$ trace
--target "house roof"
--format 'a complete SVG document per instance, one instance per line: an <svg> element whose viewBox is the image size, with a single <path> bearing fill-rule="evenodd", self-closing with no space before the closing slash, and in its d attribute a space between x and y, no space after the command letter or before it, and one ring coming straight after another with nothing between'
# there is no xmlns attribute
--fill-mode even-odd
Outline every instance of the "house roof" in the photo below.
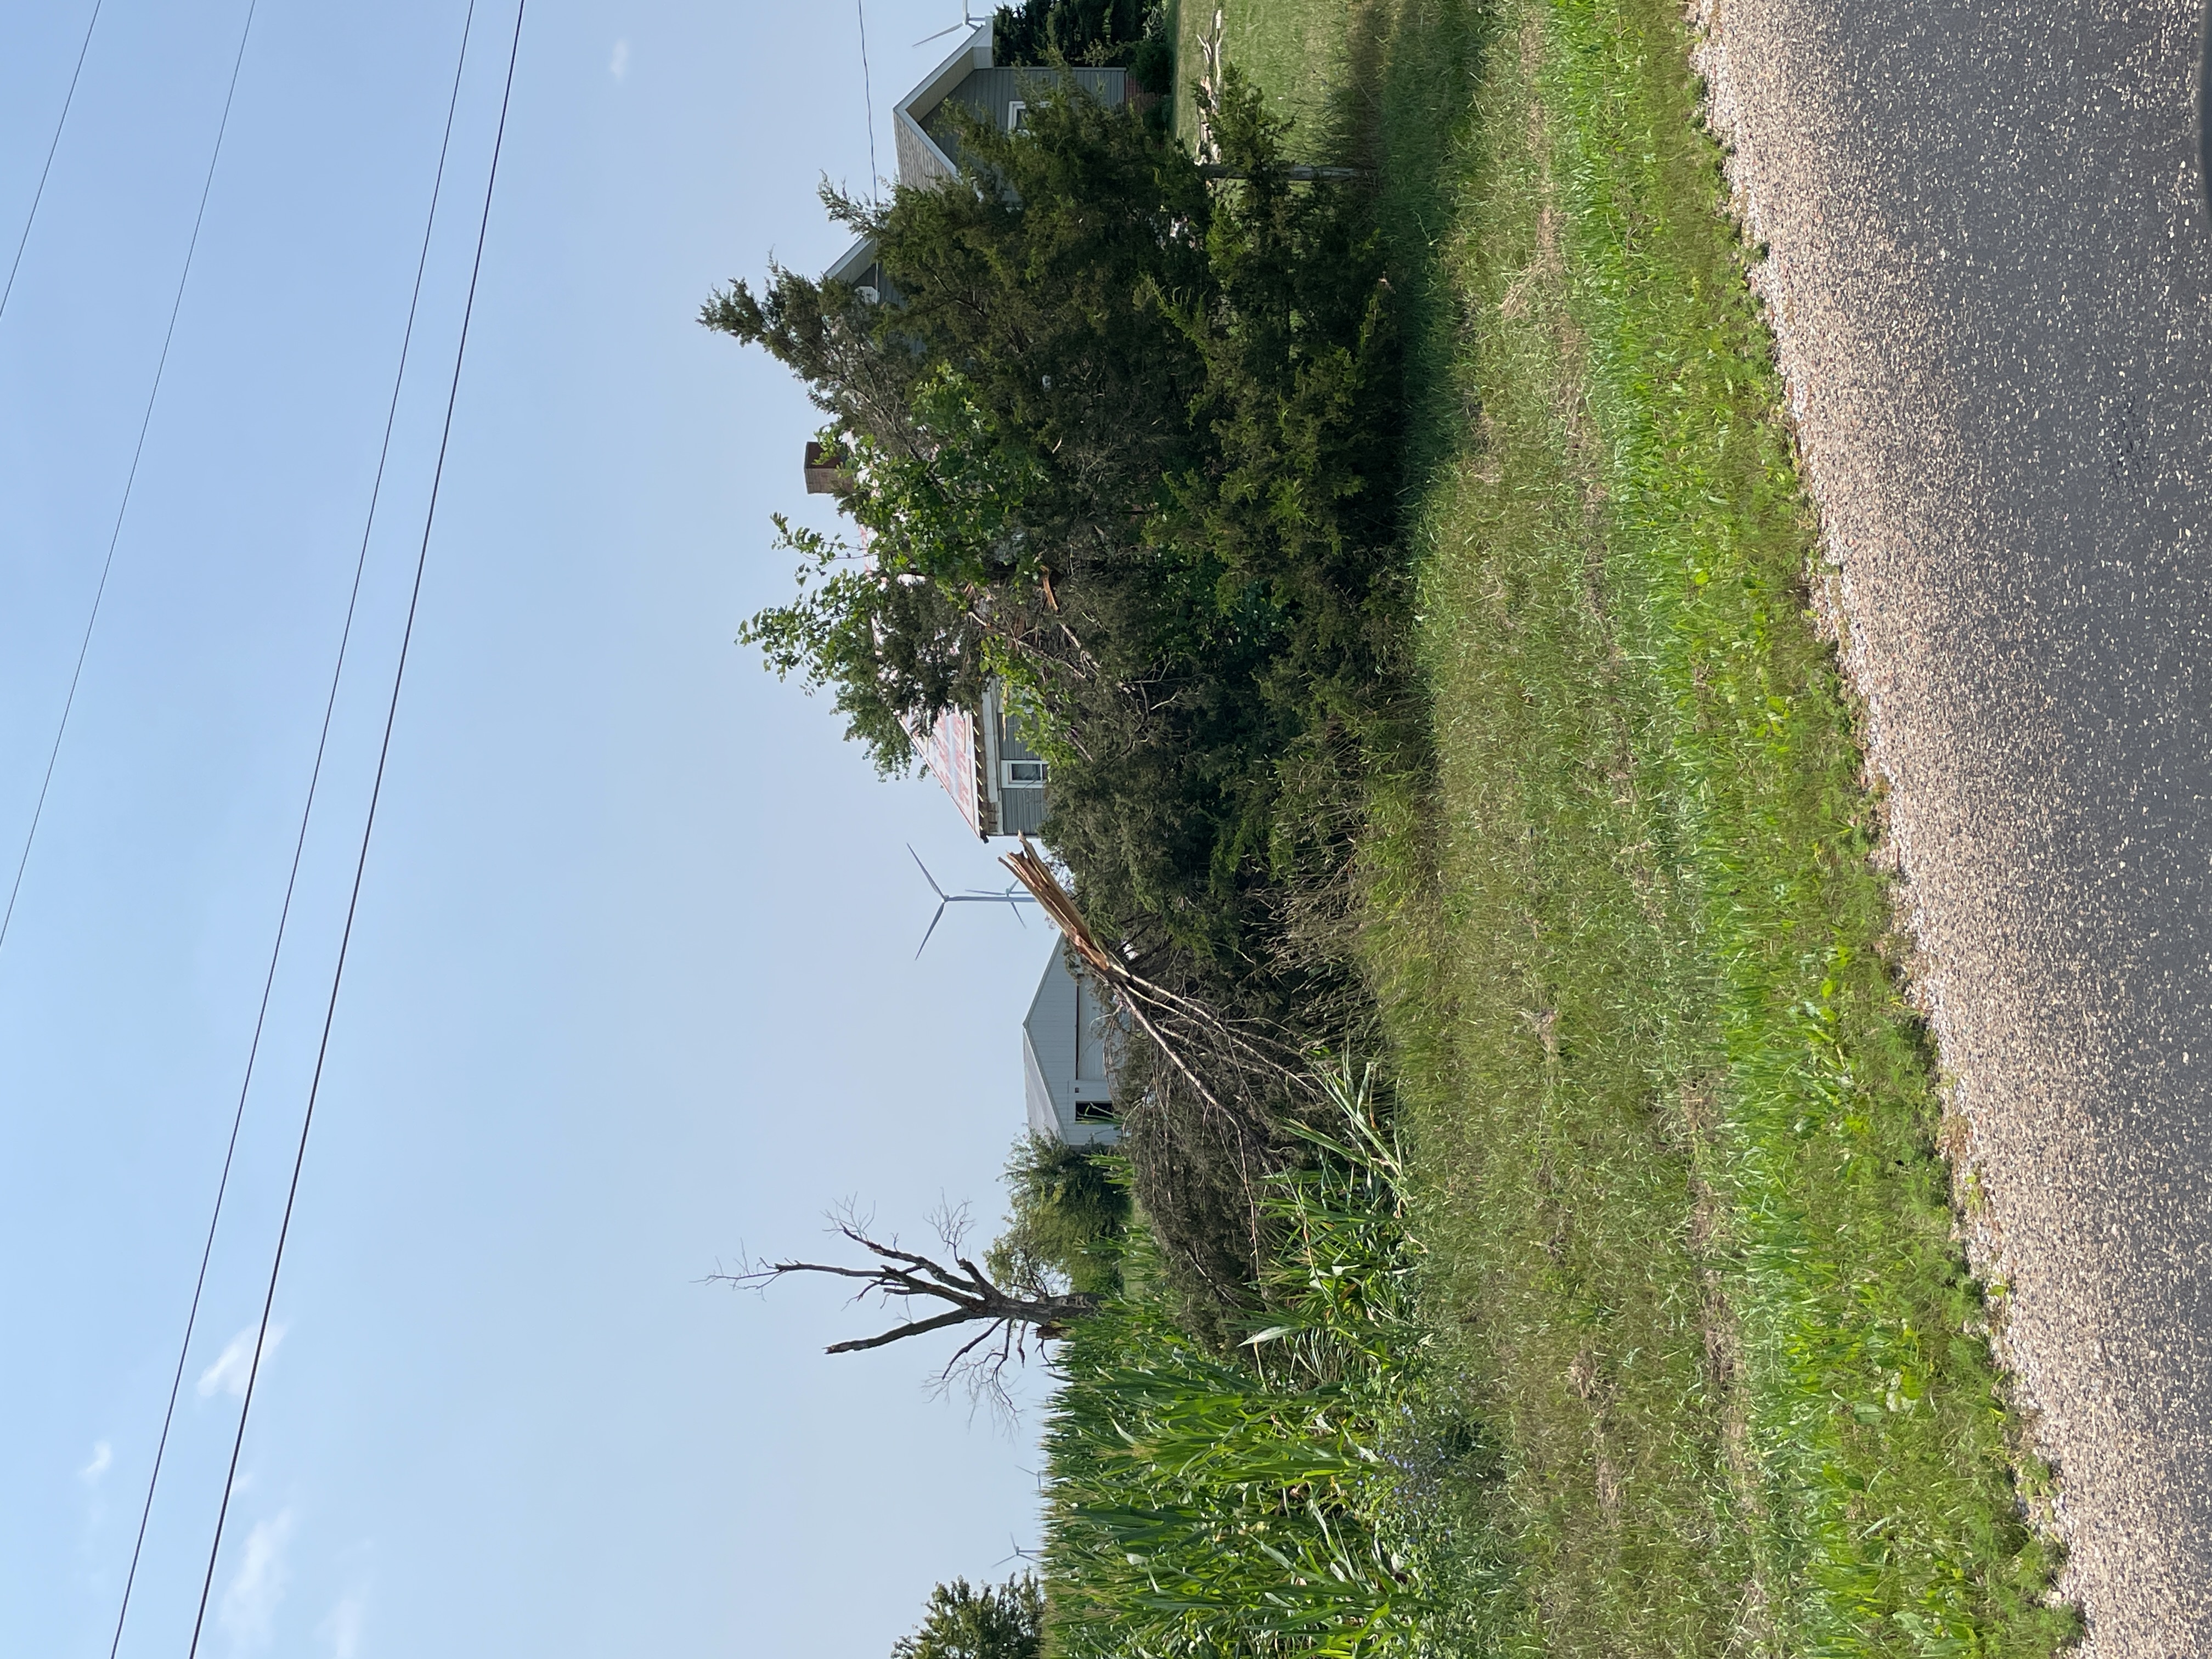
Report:
<svg viewBox="0 0 2212 1659"><path fill-rule="evenodd" d="M975 27L965 40L894 107L892 123L898 182L921 185L957 174L957 166L922 125L975 70L992 68L994 24L988 21ZM864 281L875 262L874 239L862 236L825 272L825 278L857 285Z"/></svg>
<svg viewBox="0 0 2212 1659"><path fill-rule="evenodd" d="M892 113L899 181L912 185L924 185L957 174L957 165L924 127L924 123L955 89L975 70L992 69L994 24L988 21L977 26L963 43L900 102Z"/></svg>
<svg viewBox="0 0 2212 1659"><path fill-rule="evenodd" d="M824 274L825 279L858 286L862 283L875 263L875 245L872 238L862 236Z"/></svg>

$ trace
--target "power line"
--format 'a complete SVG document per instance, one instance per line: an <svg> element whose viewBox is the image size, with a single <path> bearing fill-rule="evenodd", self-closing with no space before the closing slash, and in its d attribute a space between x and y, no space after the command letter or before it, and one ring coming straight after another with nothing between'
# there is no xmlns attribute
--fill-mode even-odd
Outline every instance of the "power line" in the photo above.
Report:
<svg viewBox="0 0 2212 1659"><path fill-rule="evenodd" d="M62 133L73 104L74 96L104 0L94 0L60 114L58 118L33 198L3 289L0 289L0 316L4 313L40 205Z"/></svg>
<svg viewBox="0 0 2212 1659"><path fill-rule="evenodd" d="M64 702L3 913L0 911L0 948L3 948L33 846L41 822L58 754L67 731L87 654L99 617L166 368L229 120L240 71L258 8L258 0L249 0L218 128L159 357L90 613L83 631Z"/></svg>
<svg viewBox="0 0 2212 1659"><path fill-rule="evenodd" d="M864 0L855 0L860 33L860 40L864 77L864 90L870 148L872 177L870 196L872 200L877 196L880 179L877 159L872 87L866 39Z"/></svg>
<svg viewBox="0 0 2212 1659"><path fill-rule="evenodd" d="M449 388L448 400L374 782L363 827L340 946L187 1659L197 1658L327 1056L410 654L459 392L503 143L527 0L519 0L478 234Z"/></svg>
<svg viewBox="0 0 2212 1659"><path fill-rule="evenodd" d="M335 704L344 670L410 349L471 36L475 0L469 1L453 82L380 453L320 731L231 1129L146 1492L112 1643L110 1659L115 1659L124 1632L184 1374L197 1326L198 1317L263 1036L333 720Z"/></svg>

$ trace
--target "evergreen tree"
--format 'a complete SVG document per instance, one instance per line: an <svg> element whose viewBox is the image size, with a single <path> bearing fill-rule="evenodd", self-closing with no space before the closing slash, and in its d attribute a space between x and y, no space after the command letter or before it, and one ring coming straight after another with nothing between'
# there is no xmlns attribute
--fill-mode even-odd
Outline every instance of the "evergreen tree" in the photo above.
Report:
<svg viewBox="0 0 2212 1659"><path fill-rule="evenodd" d="M1054 767L1050 844L1075 872L1094 920L1110 933L1137 933L1243 973L1256 895L1276 874L1280 760L1297 747L1358 726L1389 680L1403 598L1395 550L1395 359L1376 238L1357 186L1301 186L1286 179L1282 124L1232 75L1212 124L1237 181L1212 184L1170 136L1066 89L1038 100L1021 133L965 125L963 177L869 206L830 194L832 213L875 241L885 282L881 301L779 268L759 295L739 282L713 296L702 320L772 352L805 378L852 464L845 509L867 533L867 559L831 538L789 537L806 563L799 601L760 613L745 630L776 670L834 689L850 729L886 770L909 762L908 735L999 676Z"/></svg>
<svg viewBox="0 0 2212 1659"><path fill-rule="evenodd" d="M1105 66L1127 64L1155 9L1140 0L1023 0L1021 4L1000 7L994 16L994 61L1001 64L1046 64L1060 59L1073 64Z"/></svg>

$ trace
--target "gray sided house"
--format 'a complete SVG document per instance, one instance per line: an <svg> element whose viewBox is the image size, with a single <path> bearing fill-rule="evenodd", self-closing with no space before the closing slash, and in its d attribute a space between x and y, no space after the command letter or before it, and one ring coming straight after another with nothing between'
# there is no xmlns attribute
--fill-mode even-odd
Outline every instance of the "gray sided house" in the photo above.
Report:
<svg viewBox="0 0 2212 1659"><path fill-rule="evenodd" d="M1027 1119L1034 1133L1075 1146L1112 1146L1120 1137L1113 1107L1109 1043L1115 1016L1097 995L1087 976L1072 969L1066 945L1055 941L1021 1030Z"/></svg>
<svg viewBox="0 0 2212 1659"><path fill-rule="evenodd" d="M1006 131L1019 131L1030 104L1067 80L1103 104L1116 107L1128 101L1133 89L1123 69L995 66L993 60L993 24L986 22L894 108L892 119L897 180L908 186L923 186L956 176L959 168L955 106L962 107ZM872 239L862 238L824 273L827 278L850 283L875 296L884 292Z"/></svg>
<svg viewBox="0 0 2212 1659"><path fill-rule="evenodd" d="M1018 131L1029 103L1071 76L1077 87L1109 106L1125 103L1130 89L1124 70L1079 68L1066 70L1038 66L994 66L992 23L985 22L894 109L893 124L900 183L921 186L956 174L957 147L951 106L961 106L1005 131Z"/></svg>
<svg viewBox="0 0 2212 1659"><path fill-rule="evenodd" d="M931 729L910 731L924 763L953 800L969 828L981 838L1036 834L1042 831L1047 811L1047 763L1024 740L1004 708L999 684L988 682L976 708L945 711Z"/></svg>
<svg viewBox="0 0 2212 1659"><path fill-rule="evenodd" d="M892 118L899 182L922 187L957 175L958 147L954 109L962 106L1006 131L1018 131L1030 103L1068 79L1088 94L1114 106L1126 102L1132 89L1121 69L999 67L993 63L993 26L987 21L895 107ZM929 730L911 732L921 756L975 832L982 838L1038 833L1047 815L1046 763L1021 738L1006 711L998 685L992 684L975 708L948 712ZM862 238L824 274L826 278L853 284L872 303L887 294L872 239ZM848 486L839 470L825 464L817 444L808 443L805 487L813 493L835 493Z"/></svg>

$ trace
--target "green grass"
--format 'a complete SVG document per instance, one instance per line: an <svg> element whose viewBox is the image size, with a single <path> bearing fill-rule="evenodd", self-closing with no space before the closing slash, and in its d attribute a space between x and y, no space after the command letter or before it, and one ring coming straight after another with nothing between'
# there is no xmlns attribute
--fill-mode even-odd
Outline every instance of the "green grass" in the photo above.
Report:
<svg viewBox="0 0 2212 1659"><path fill-rule="evenodd" d="M1807 608L1814 525L1795 471L1766 336L1749 295L1672 0L1230 1L1226 50L1303 124L1293 150L1349 149L1375 161L1410 317L1421 659L1433 696L1434 777L1377 791L1368 956L1389 1012L1413 1144L1440 1413L1480 1420L1500 1455L1464 1542L1484 1639L1504 1652L2041 1655L2063 1645L2072 1618L2045 1603L2053 1562L2029 1528L1980 1298L1954 1242L1931 1051L1896 986L1886 882L1869 864L1879 809L1863 787L1850 705ZM1185 47L1215 8L1184 0ZM1486 1576L1495 1549L1516 1564L1509 1590Z"/></svg>
<svg viewBox="0 0 2212 1659"><path fill-rule="evenodd" d="M1333 125L1338 94L1356 73L1349 59L1354 37L1346 22L1360 9L1356 6L1306 3L1255 4L1249 0L1176 0L1174 27L1178 52L1178 94L1198 76L1203 63L1200 46L1220 15L1224 58L1249 74L1267 95L1270 106L1311 128ZM1176 112L1177 132L1188 143L1196 135L1196 112L1192 99L1179 94Z"/></svg>

